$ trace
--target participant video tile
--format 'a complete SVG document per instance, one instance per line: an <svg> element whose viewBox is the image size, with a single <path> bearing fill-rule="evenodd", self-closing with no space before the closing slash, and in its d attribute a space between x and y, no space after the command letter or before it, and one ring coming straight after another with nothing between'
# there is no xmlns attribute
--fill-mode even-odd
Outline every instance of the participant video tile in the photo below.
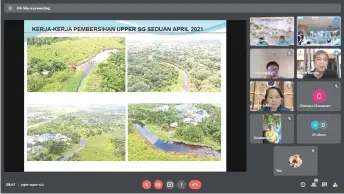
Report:
<svg viewBox="0 0 344 194"><path fill-rule="evenodd" d="M250 142L253 144L275 144L294 143L294 114L250 114Z"/></svg>
<svg viewBox="0 0 344 194"><path fill-rule="evenodd" d="M293 100L294 92L294 83L291 81L250 81L250 111L275 112L289 112L294 110Z"/></svg>
<svg viewBox="0 0 344 194"><path fill-rule="evenodd" d="M274 148L274 161L273 172L275 176L317 176L318 172L318 151L317 147L311 146L293 147L287 146L281 147L279 146Z"/></svg>
<svg viewBox="0 0 344 194"><path fill-rule="evenodd" d="M300 143L341 143L341 116L338 114L297 114L297 142Z"/></svg>
<svg viewBox="0 0 344 194"><path fill-rule="evenodd" d="M300 17L297 17L297 30L298 34L297 41L297 45L302 46L341 46L341 17L337 16L304 16Z"/></svg>
<svg viewBox="0 0 344 194"><path fill-rule="evenodd" d="M294 49L251 49L250 54L250 74L251 78L272 79L287 79L294 78Z"/></svg>
<svg viewBox="0 0 344 194"><path fill-rule="evenodd" d="M294 45L294 17L250 17L250 46L287 46Z"/></svg>
<svg viewBox="0 0 344 194"><path fill-rule="evenodd" d="M297 110L300 111L341 111L341 83L338 81L315 81L317 82L311 81L303 82L298 82L297 89Z"/></svg>
<svg viewBox="0 0 344 194"><path fill-rule="evenodd" d="M297 49L297 78L307 80L325 80L341 78L341 49L316 49L312 48L312 49L306 48L308 49Z"/></svg>

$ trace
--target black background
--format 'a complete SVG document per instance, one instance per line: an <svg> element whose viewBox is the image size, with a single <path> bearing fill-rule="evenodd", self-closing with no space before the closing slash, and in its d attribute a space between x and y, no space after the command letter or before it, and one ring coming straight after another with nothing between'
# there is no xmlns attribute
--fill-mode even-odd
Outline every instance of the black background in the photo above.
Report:
<svg viewBox="0 0 344 194"><path fill-rule="evenodd" d="M2 146L2 151L4 159L4 172L24 172L24 102L24 41L24 21L5 21L4 23L3 55L4 60L2 63L2 84L1 91L3 95L1 104L2 118L1 126L2 128L2 139L4 143Z"/></svg>

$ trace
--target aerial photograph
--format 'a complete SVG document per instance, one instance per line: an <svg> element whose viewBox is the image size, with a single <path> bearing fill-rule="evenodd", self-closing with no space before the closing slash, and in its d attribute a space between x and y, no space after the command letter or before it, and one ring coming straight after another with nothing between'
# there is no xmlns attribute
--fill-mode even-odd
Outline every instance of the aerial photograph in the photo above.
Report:
<svg viewBox="0 0 344 194"><path fill-rule="evenodd" d="M125 56L125 37L29 37L27 40L27 91L30 92L125 92L126 69Z"/></svg>
<svg viewBox="0 0 344 194"><path fill-rule="evenodd" d="M140 40L133 40L127 39L128 57L128 92L221 92L221 40L204 39L196 40L156 40L152 39Z"/></svg>
<svg viewBox="0 0 344 194"><path fill-rule="evenodd" d="M125 161L126 111L126 105L74 105L64 104L62 105L29 105L27 109L27 136L26 140L27 144L27 160L30 161Z"/></svg>
<svg viewBox="0 0 344 194"><path fill-rule="evenodd" d="M128 157L129 161L221 161L221 106L218 104L129 104L128 111Z"/></svg>

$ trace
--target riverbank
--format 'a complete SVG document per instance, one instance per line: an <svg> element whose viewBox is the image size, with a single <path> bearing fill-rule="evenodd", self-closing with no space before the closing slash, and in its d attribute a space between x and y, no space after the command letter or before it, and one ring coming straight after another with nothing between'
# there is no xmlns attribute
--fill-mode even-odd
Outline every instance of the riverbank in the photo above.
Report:
<svg viewBox="0 0 344 194"><path fill-rule="evenodd" d="M170 152L163 151L157 148L153 148L155 147L149 143L139 132L128 133L128 160L131 161L218 161L219 159L215 157L209 156L204 156L193 154L180 153Z"/></svg>
<svg viewBox="0 0 344 194"><path fill-rule="evenodd" d="M121 50L106 50L98 55L106 54L102 56L97 56L91 59L94 63L92 64L86 64L91 66L85 66L85 73L80 81L79 88L78 86L77 92L125 92L125 79L126 74L125 57L125 51Z"/></svg>
<svg viewBox="0 0 344 194"><path fill-rule="evenodd" d="M33 79L29 79L28 82L34 82L37 84L42 86L39 90L39 92L75 92L75 91L78 86L83 74L83 70L78 70L66 69L55 73L50 77L46 77L38 75ZM33 91L29 89L28 89L28 91Z"/></svg>
<svg viewBox="0 0 344 194"><path fill-rule="evenodd" d="M175 133L177 129L170 128L170 130L168 131L164 130L160 130L158 129L162 128L157 125L149 123L145 123L145 121L141 121L146 124L145 125L148 130L162 140L174 141L175 142L182 143L190 145L196 145L205 147L209 147L217 151L221 150L221 145L220 145L214 141L209 137L205 136L203 140L204 141L200 143L198 142L192 142L188 141L178 138L178 137Z"/></svg>

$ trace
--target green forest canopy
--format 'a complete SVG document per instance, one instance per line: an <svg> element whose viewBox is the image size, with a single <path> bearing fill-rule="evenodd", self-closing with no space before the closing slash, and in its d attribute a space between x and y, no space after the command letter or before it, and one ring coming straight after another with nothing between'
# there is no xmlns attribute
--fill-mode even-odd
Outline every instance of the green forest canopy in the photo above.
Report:
<svg viewBox="0 0 344 194"><path fill-rule="evenodd" d="M132 41L128 42L128 85L131 91L141 91L145 92L154 90L158 87L162 87L173 84L177 76L178 68L165 63L174 64L188 72L191 78L189 89L193 92L218 92L221 88L221 41L191 41L187 42L171 41L160 41L149 43L145 43L138 41Z"/></svg>
<svg viewBox="0 0 344 194"><path fill-rule="evenodd" d="M203 142L205 136L210 137L214 141L220 145L221 145L221 107L210 104L197 104L196 107L206 110L211 116L205 118L197 125L193 125L183 124L183 118L179 117L178 116L179 111L178 111L172 107L176 106L170 104L168 111L154 111L153 108L159 106L159 104L152 105L148 104L144 105L134 104L130 104L129 107L128 117L133 120L143 120L149 123L155 124L161 126L163 130L169 129L169 125L174 122L178 122L179 126L176 132L179 138L190 142L199 143ZM134 129L128 129L132 132Z"/></svg>

